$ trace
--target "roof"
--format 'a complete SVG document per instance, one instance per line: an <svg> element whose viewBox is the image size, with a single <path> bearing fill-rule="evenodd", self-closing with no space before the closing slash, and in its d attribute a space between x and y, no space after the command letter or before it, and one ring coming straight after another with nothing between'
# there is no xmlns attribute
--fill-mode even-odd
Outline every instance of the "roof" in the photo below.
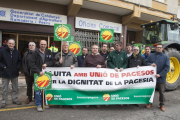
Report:
<svg viewBox="0 0 180 120"><path fill-rule="evenodd" d="M175 23L180 24L180 23L176 22L177 21L165 20L161 20L159 21L155 21L150 23L142 24L141 27L143 26L152 25L156 25L157 22L162 23L160 24L167 23L165 24L169 23L171 24Z"/></svg>

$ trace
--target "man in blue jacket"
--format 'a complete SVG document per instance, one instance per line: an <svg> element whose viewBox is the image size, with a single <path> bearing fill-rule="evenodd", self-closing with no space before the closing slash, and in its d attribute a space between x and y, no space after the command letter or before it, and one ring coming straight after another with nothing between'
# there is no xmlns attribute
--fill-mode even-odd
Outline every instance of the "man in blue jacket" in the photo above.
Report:
<svg viewBox="0 0 180 120"><path fill-rule="evenodd" d="M78 63L78 67L83 67L84 60L87 55L88 51L87 48L83 47L82 50L82 55L78 56L77 57Z"/></svg>
<svg viewBox="0 0 180 120"><path fill-rule="evenodd" d="M147 61L147 65L150 65L154 67L158 66L157 67L157 74L155 76L157 79L157 86L159 90L159 99L160 105L159 103L161 111L165 111L164 102L165 102L164 91L164 86L166 81L166 77L168 72L170 68L170 62L169 57L162 52L163 50L163 45L161 44L157 44L156 48L156 52L154 53L152 53L148 56ZM149 108L153 105L151 104L149 104L145 107Z"/></svg>
<svg viewBox="0 0 180 120"><path fill-rule="evenodd" d="M145 53L142 55L145 59L147 62L147 57L151 54L151 50L149 46L146 46L145 49Z"/></svg>
<svg viewBox="0 0 180 120"><path fill-rule="evenodd" d="M7 105L6 104L8 97L8 88L9 82L11 79L12 87L12 93L11 91L12 103L14 104L21 105L21 102L18 101L18 83L19 69L21 66L21 60L19 52L15 47L14 49L15 44L15 40L13 39L8 39L7 44L8 46L0 50L0 66L2 74L1 73L2 79L2 95L1 108L3 108Z"/></svg>

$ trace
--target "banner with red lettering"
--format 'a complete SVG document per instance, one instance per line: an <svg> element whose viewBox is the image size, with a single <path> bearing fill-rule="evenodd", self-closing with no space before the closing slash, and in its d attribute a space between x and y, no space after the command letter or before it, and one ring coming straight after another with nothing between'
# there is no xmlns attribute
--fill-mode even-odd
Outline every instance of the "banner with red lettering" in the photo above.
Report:
<svg viewBox="0 0 180 120"><path fill-rule="evenodd" d="M147 104L153 102L154 93L156 82L155 74L156 72L156 67L146 66L147 67L131 68L125 69L121 72L117 72L113 69L103 68L78 68L70 69L70 67L48 67L43 71L52 73L52 89L46 90L45 91L47 102L48 104L63 105L94 105L117 104Z"/></svg>

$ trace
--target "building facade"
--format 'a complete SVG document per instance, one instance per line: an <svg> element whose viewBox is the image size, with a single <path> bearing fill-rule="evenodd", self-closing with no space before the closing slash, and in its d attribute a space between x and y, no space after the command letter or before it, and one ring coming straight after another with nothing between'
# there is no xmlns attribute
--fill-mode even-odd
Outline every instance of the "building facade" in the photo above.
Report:
<svg viewBox="0 0 180 120"><path fill-rule="evenodd" d="M53 35L54 29L53 27L54 23L65 24L71 24L71 36L74 36L74 41L81 41L82 47L87 47L90 51L90 46L95 43L98 44L99 33L101 28L109 28L114 29L115 33L114 42L119 41L123 42L123 48L127 43L131 43L133 41L137 42L141 42L142 36L142 28L139 26L142 24L163 19L171 19L171 15L177 15L178 4L178 0L19 0L11 1L5 0L7 1L0 1L0 46L2 45L3 41L9 38L14 38L16 41L16 47L20 52L22 57L28 46L28 42L33 41L38 45L41 39L47 40L49 47L54 40ZM60 48L60 42L55 42L55 45ZM113 43L108 45L108 47L115 45ZM100 47L103 43L99 43Z"/></svg>

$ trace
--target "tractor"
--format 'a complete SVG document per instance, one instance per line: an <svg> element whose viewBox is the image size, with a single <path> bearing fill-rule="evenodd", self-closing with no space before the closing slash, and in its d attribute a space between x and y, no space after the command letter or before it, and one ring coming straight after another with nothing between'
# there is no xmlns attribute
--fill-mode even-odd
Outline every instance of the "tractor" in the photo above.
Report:
<svg viewBox="0 0 180 120"><path fill-rule="evenodd" d="M163 52L170 58L170 69L168 73L167 74L165 88L167 90L173 90L177 88L179 86L180 82L180 41L180 24L177 22L169 20L159 20L161 21L157 21L141 25L143 32L142 43L134 43L133 46L137 46L140 48L141 54L145 53L145 46L150 46L152 54L154 52L155 52L157 44L159 43L163 44L163 48L164 48Z"/></svg>

